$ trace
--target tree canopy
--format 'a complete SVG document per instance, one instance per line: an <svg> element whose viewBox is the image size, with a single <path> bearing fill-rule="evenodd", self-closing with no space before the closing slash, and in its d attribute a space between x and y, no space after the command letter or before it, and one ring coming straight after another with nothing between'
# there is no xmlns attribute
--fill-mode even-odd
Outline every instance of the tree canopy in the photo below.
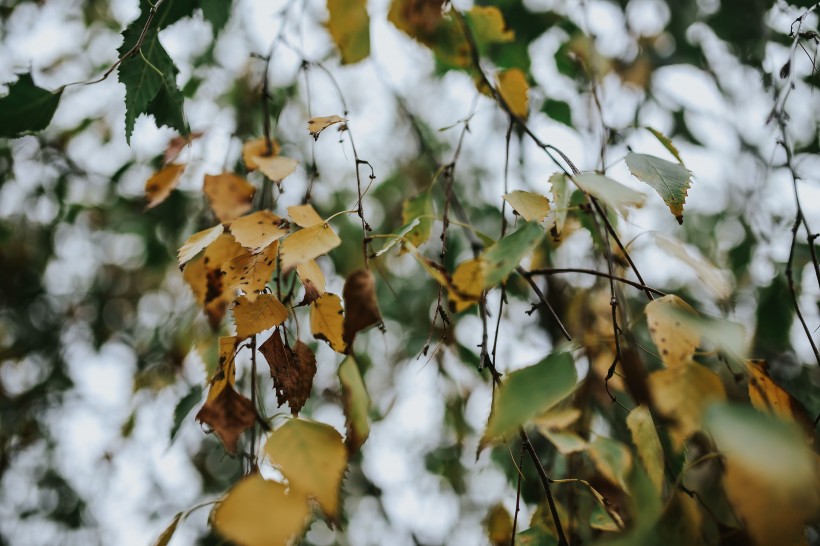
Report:
<svg viewBox="0 0 820 546"><path fill-rule="evenodd" d="M818 3L780 0L543 0L314 0L267 2L247 0L10 1L0 7L0 170L0 544L284 544L799 545L820 542L820 350L820 264L817 257L820 96L817 92Z"/></svg>

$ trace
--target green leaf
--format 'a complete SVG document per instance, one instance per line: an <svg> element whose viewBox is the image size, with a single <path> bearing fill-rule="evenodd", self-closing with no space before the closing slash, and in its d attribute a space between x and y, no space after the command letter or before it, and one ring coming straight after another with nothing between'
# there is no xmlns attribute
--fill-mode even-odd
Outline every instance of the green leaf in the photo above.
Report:
<svg viewBox="0 0 820 546"><path fill-rule="evenodd" d="M370 405L370 399L367 392L355 358L351 355L342 362L339 368L338 373L342 388L343 403L346 419L347 433L346 444L350 452L356 452L369 436L370 428L368 413Z"/></svg>
<svg viewBox="0 0 820 546"><path fill-rule="evenodd" d="M402 219L405 225L410 224L413 220L418 219L418 224L404 236L415 246L418 247L427 241L431 235L433 224L433 217L434 213L433 209L431 188L428 188L417 195L404 201L402 208Z"/></svg>
<svg viewBox="0 0 820 546"><path fill-rule="evenodd" d="M670 162L654 156L643 154L630 153L625 158L630 171L635 177L649 185L657 191L679 223L683 224L683 210L688 190L691 184L691 172L681 164Z"/></svg>
<svg viewBox="0 0 820 546"><path fill-rule="evenodd" d="M655 136L658 141L676 158L681 165L684 165L684 163L677 148L669 138L659 131L651 127L646 126L646 129Z"/></svg>
<svg viewBox="0 0 820 546"><path fill-rule="evenodd" d="M370 54L370 22L367 10L367 0L327 0L327 6L329 13L329 19L326 26L341 54L343 64L352 64L367 58Z"/></svg>
<svg viewBox="0 0 820 546"><path fill-rule="evenodd" d="M173 442L184 420L191 411L198 405L202 398L202 394L203 390L201 385L194 385L184 397L179 401L174 410L174 420L169 437L170 441Z"/></svg>
<svg viewBox="0 0 820 546"><path fill-rule="evenodd" d="M0 137L16 138L24 134L43 130L48 126L58 105L63 90L62 88L53 93L35 85L30 73L21 75L17 81L9 86L9 93L0 99Z"/></svg>
<svg viewBox="0 0 820 546"><path fill-rule="evenodd" d="M491 287L505 280L509 274L521 261L531 251L540 243L545 233L539 222L533 221L524 224L519 229L503 238L487 249L482 258L487 262L484 276L484 284L485 288Z"/></svg>
<svg viewBox="0 0 820 546"><path fill-rule="evenodd" d="M508 375L496 392L487 428L479 444L480 450L500 436L512 433L537 414L544 412L572 393L577 382L577 375L572 356L568 353L554 353L535 365L515 371Z"/></svg>
<svg viewBox="0 0 820 546"><path fill-rule="evenodd" d="M470 25L475 38L479 44L510 42L514 40L515 36L514 32L507 27L502 14L496 6L476 6L464 15Z"/></svg>
<svg viewBox="0 0 820 546"><path fill-rule="evenodd" d="M598 471L610 482L621 487L624 491L628 491L628 479L632 466L632 455L630 450L622 443L612 439L601 436L597 436L590 444L588 451L590 456Z"/></svg>
<svg viewBox="0 0 820 546"><path fill-rule="evenodd" d="M183 512L178 512L175 516L171 522L161 534L154 543L153 546L167 546L172 538L183 515Z"/></svg>
<svg viewBox="0 0 820 546"><path fill-rule="evenodd" d="M564 124L570 127L573 127L571 111L570 107L566 102L552 99L547 99L544 103L541 110L542 112L554 120Z"/></svg>
<svg viewBox="0 0 820 546"><path fill-rule="evenodd" d="M200 6L202 10L203 16L207 21L211 23L215 38L226 25L230 18L232 7L232 0L200 0Z"/></svg>
<svg viewBox="0 0 820 546"><path fill-rule="evenodd" d="M614 208L623 216L627 214L627 207L642 207L646 196L642 193L634 190L612 179L605 176L593 173L581 173L573 176L572 179L581 190L603 201Z"/></svg>

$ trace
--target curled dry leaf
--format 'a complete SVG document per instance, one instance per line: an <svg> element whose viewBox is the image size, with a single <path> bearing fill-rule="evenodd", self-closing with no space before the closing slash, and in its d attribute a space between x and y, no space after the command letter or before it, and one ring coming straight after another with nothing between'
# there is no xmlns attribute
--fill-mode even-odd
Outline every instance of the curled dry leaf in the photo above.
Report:
<svg viewBox="0 0 820 546"><path fill-rule="evenodd" d="M309 120L307 126L309 134L316 140L318 140L320 133L328 127L335 124L347 122L345 119L337 115L331 115L333 116L315 117Z"/></svg>
<svg viewBox="0 0 820 546"><path fill-rule="evenodd" d="M278 327L271 336L258 348L269 365L271 377L276 391L277 401L280 406L287 402L294 416L298 415L310 395L313 381L316 371L316 361L313 353L308 346L301 341L297 341L295 351L283 343Z"/></svg>
<svg viewBox="0 0 820 546"><path fill-rule="evenodd" d="M254 254L238 245L244 251L222 265L222 271L224 275L223 282L226 291L242 290L249 301L253 301L259 292L263 291L267 283L271 278L276 266L277 255L279 251L279 242L275 241L270 245L264 248L262 252Z"/></svg>
<svg viewBox="0 0 820 546"><path fill-rule="evenodd" d="M264 157L260 156L255 156L253 160L257 166L259 171L277 184L294 172L299 163L297 160L281 156Z"/></svg>
<svg viewBox="0 0 820 546"><path fill-rule="evenodd" d="M233 310L237 333L237 337L240 341L279 325L287 319L288 313L284 305L272 294L261 294L251 302L246 296L240 296L236 301Z"/></svg>
<svg viewBox="0 0 820 546"><path fill-rule="evenodd" d="M234 220L230 226L230 230L237 242L254 253L258 253L275 241L285 236L289 231L289 225L286 220L267 210L262 210Z"/></svg>
<svg viewBox="0 0 820 546"><path fill-rule="evenodd" d="M223 443L227 451L234 455L237 451L237 444L239 436L254 424L257 418L255 409L252 402L234 389L230 384L226 384L213 399L209 398L197 414L196 420L211 427Z"/></svg>
<svg viewBox="0 0 820 546"><path fill-rule="evenodd" d="M145 184L146 211L158 205L167 199L173 189L178 185L186 165L182 164L172 164L164 167L152 175Z"/></svg>
<svg viewBox="0 0 820 546"><path fill-rule="evenodd" d="M349 351L352 347L352 343L357 333L371 326L382 323L382 318L380 312L376 295L375 279L372 272L367 269L359 269L350 274L346 279L343 291L346 313L344 318L343 339Z"/></svg>
<svg viewBox="0 0 820 546"><path fill-rule="evenodd" d="M325 277L315 260L309 260L296 266L297 273L302 283L305 290L305 294L303 299L297 306L309 305L325 293Z"/></svg>
<svg viewBox="0 0 820 546"><path fill-rule="evenodd" d="M310 204L305 204L301 205L291 206L287 208L288 214L294 222L296 224L300 227L305 228L313 226L325 222L322 218Z"/></svg>
<svg viewBox="0 0 820 546"><path fill-rule="evenodd" d="M255 159L257 157L266 157L278 155L280 150L279 144L275 140L271 139L270 144L272 149L268 150L268 145L264 137L260 137L256 139L250 140L244 143L242 151L243 161L249 171L255 170L259 167Z"/></svg>
<svg viewBox="0 0 820 546"><path fill-rule="evenodd" d="M204 175L203 190L216 217L222 222L228 222L237 218L251 210L253 197L255 193L255 187L243 178L231 173L223 173L219 175Z"/></svg>
<svg viewBox="0 0 820 546"><path fill-rule="evenodd" d="M163 155L163 164L166 165L170 163L176 159L184 148L186 146L190 145L193 141L198 139L203 136L204 132L192 132L187 135L179 135L172 138L169 143Z"/></svg>
<svg viewBox="0 0 820 546"><path fill-rule="evenodd" d="M690 361L700 343L700 335L698 330L691 325L692 321L684 320L683 315L689 315L693 318L697 318L697 312L677 295L668 295L652 301L646 305L645 309L649 331L653 341L660 351L663 362L668 366L677 366L686 364Z"/></svg>
<svg viewBox="0 0 820 546"><path fill-rule="evenodd" d="M196 255L216 240L224 231L224 227L220 224L213 227L196 233L190 236L180 248L178 252L178 259L179 267L181 268Z"/></svg>
<svg viewBox="0 0 820 546"><path fill-rule="evenodd" d="M311 304L311 311L310 316L312 333L315 338L326 341L334 351L341 353L345 353L346 349L346 344L343 339L344 321L344 314L339 296L331 293L325 293Z"/></svg>
<svg viewBox="0 0 820 546"><path fill-rule="evenodd" d="M227 305L233 300L233 295L223 273L222 266L231 260L246 253L245 249L234 240L233 236L227 233L222 233L206 249L202 257L188 262L185 266L183 277L191 287L198 302L203 308L213 329L217 329L227 309Z"/></svg>
<svg viewBox="0 0 820 546"><path fill-rule="evenodd" d="M291 234L282 242L280 255L282 272L287 273L299 264L316 258L326 253L341 244L341 240L327 223L322 223L301 230Z"/></svg>

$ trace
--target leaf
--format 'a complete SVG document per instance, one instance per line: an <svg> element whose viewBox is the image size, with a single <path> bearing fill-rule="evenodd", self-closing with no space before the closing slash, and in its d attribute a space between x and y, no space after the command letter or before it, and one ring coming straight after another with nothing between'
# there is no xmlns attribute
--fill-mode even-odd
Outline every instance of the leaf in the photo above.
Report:
<svg viewBox="0 0 820 546"><path fill-rule="evenodd" d="M158 205L167 199L173 189L177 186L186 167L184 164L172 164L164 167L152 175L145 184L145 196L147 203L145 209L148 210Z"/></svg>
<svg viewBox="0 0 820 546"><path fill-rule="evenodd" d="M261 294L252 301L248 300L246 296L238 297L233 308L233 312L236 325L237 337L239 341L243 340L279 325L283 323L288 317L288 312L284 305L272 294Z"/></svg>
<svg viewBox="0 0 820 546"><path fill-rule="evenodd" d="M456 312L460 312L465 310L478 302L485 288L486 270L488 266L487 262L483 257L479 257L465 261L458 265L453 273L451 282L447 284L449 289L448 297Z"/></svg>
<svg viewBox="0 0 820 546"><path fill-rule="evenodd" d="M505 194L503 197L518 214L527 221L536 221L541 223L549 212L549 202L546 197L536 193L518 190Z"/></svg>
<svg viewBox="0 0 820 546"><path fill-rule="evenodd" d="M432 231L434 210L433 209L431 188L428 188L417 195L404 201L402 207L402 220L405 225L411 224L415 220L419 220L410 230L403 235L410 243L417 247L426 242L430 237Z"/></svg>
<svg viewBox="0 0 820 546"><path fill-rule="evenodd" d="M301 306L310 304L325 293L325 277L315 260L309 260L296 266L297 273L305 289L305 294L303 300L297 305Z"/></svg>
<svg viewBox="0 0 820 546"><path fill-rule="evenodd" d="M299 162L293 159L282 156L262 157L264 156L254 156L253 161L265 176L278 184L287 177L294 172Z"/></svg>
<svg viewBox="0 0 820 546"><path fill-rule="evenodd" d="M310 204L291 206L287 208L288 214L296 225L303 228L307 228L325 222L322 218Z"/></svg>
<svg viewBox="0 0 820 546"><path fill-rule="evenodd" d="M551 232L553 239L557 241L561 239L563 235L564 226L570 204L571 193L568 186L568 177L562 173L555 173L550 177L551 191L553 198L554 223Z"/></svg>
<svg viewBox="0 0 820 546"><path fill-rule="evenodd" d="M732 286L728 275L716 267L710 262L702 256L695 257L691 255L684 245L678 240L658 234L654 234L656 242L660 248L669 254L682 261L692 268L700 280L718 300L726 300L732 295Z"/></svg>
<svg viewBox="0 0 820 546"><path fill-rule="evenodd" d="M811 417L804 405L773 381L768 374L766 362L758 361L747 361L747 368L749 373L748 388L749 395L752 405L761 412L774 415L785 421L796 423L801 426L809 438L813 438L815 427Z"/></svg>
<svg viewBox="0 0 820 546"><path fill-rule="evenodd" d="M645 405L640 405L632 410L625 420L630 431L633 443L637 449L638 456L645 469L650 480L655 487L657 494L661 495L663 490L664 468L664 452L649 410Z"/></svg>
<svg viewBox="0 0 820 546"><path fill-rule="evenodd" d="M552 119L573 128L571 108L566 102L560 100L546 99L542 107L541 111Z"/></svg>
<svg viewBox="0 0 820 546"><path fill-rule="evenodd" d="M63 89L63 87L54 92L36 86L30 73L20 74L17 81L9 85L8 94L0 98L0 137L9 138L16 138L26 134L44 130L50 123L59 103Z"/></svg>
<svg viewBox="0 0 820 546"><path fill-rule="evenodd" d="M662 133L651 127L646 126L646 128L675 158L681 165L685 165L683 161L678 150L670 139Z"/></svg>
<svg viewBox="0 0 820 546"><path fill-rule="evenodd" d="M338 373L342 390L342 401L346 420L347 436L345 441L349 453L355 453L367 439L370 431L370 425L368 415L370 404L370 400L357 363L352 355L348 355L339 366Z"/></svg>
<svg viewBox="0 0 820 546"><path fill-rule="evenodd" d="M496 6L474 6L465 15L466 20L468 21L476 38L479 43L501 43L514 41L515 33L507 27L502 14Z"/></svg>
<svg viewBox="0 0 820 546"><path fill-rule="evenodd" d="M230 384L225 384L214 398L209 398L194 418L199 422L210 426L223 443L227 453L236 454L237 450L237 443L240 436L244 431L252 427L256 420L256 411L251 401L239 393L238 394Z"/></svg>
<svg viewBox="0 0 820 546"><path fill-rule="evenodd" d="M266 139L262 137L244 142L242 153L243 161L249 171L257 170L259 166L255 159L257 157L277 156L280 150L278 143L272 138L270 142L272 152L268 153L268 147Z"/></svg>
<svg viewBox="0 0 820 546"><path fill-rule="evenodd" d="M618 525L600 504L595 503L590 513L590 527L597 530L609 532L616 532L620 530Z"/></svg>
<svg viewBox="0 0 820 546"><path fill-rule="evenodd" d="M199 403L202 397L203 390L200 385L194 385L185 396L177 404L174 411L174 418L173 425L170 431L169 437L169 441L173 442L185 418Z"/></svg>
<svg viewBox="0 0 820 546"><path fill-rule="evenodd" d="M615 181L605 176L592 173L582 173L573 175L572 179L575 183L582 191L602 200L608 205L613 207L624 217L627 213L627 207L634 207L639 208L643 206L646 196L642 193L634 190Z"/></svg>
<svg viewBox="0 0 820 546"><path fill-rule="evenodd" d="M213 31L214 38L217 38L220 32L226 25L230 17L232 5L232 0L200 0L200 5L204 19L211 23Z"/></svg>
<svg viewBox="0 0 820 546"><path fill-rule="evenodd" d="M286 487L279 483L266 480L259 474L251 474L238 482L218 505L213 514L213 525L219 534L241 546L285 546L302 533L306 527L310 510L306 497L291 490L286 493Z"/></svg>
<svg viewBox="0 0 820 546"><path fill-rule="evenodd" d="M153 544L153 546L167 546L172 538L183 515L183 512L178 512L174 517L171 522L164 530L161 534Z"/></svg>
<svg viewBox="0 0 820 546"><path fill-rule="evenodd" d="M343 64L354 64L370 56L370 44L369 19L366 0L327 0L327 6L329 14L329 19L326 25L331 36L341 54Z"/></svg>
<svg viewBox="0 0 820 546"><path fill-rule="evenodd" d="M276 268L277 256L279 249L279 242L275 241L270 245L264 248L262 252L255 254L243 249L242 253L223 264L221 270L224 275L223 280L226 291L242 290L249 301L253 301L265 288L273 273Z"/></svg>
<svg viewBox="0 0 820 546"><path fill-rule="evenodd" d="M590 444L588 452L597 470L611 483L618 486L624 491L628 491L627 480L632 467L632 455L630 450L622 443L612 439L601 436L597 436Z"/></svg>
<svg viewBox="0 0 820 546"><path fill-rule="evenodd" d="M346 277L343 293L346 313L344 318L343 333L343 339L348 348L348 351L352 350L352 343L357 333L371 326L383 323L379 308L376 293L375 279L372 272L368 269L358 269Z"/></svg>
<svg viewBox="0 0 820 546"><path fill-rule="evenodd" d="M531 421L540 428L547 430L563 430L576 421L581 417L582 413L580 409L573 407L558 409L552 409L536 417Z"/></svg>
<svg viewBox="0 0 820 546"><path fill-rule="evenodd" d="M697 318L697 312L678 296L672 294L650 301L645 308L649 331L653 341L660 351L663 362L670 367L687 364L692 358L700 342L700 332L692 326L690 321L683 320L681 314L687 314Z"/></svg>
<svg viewBox="0 0 820 546"><path fill-rule="evenodd" d="M519 68L512 68L501 72L498 76L498 91L513 114L518 117L524 119L527 117L528 109L528 87L524 73Z"/></svg>
<svg viewBox="0 0 820 546"><path fill-rule="evenodd" d="M510 543L510 538L513 532L513 523L512 518L505 508L501 504L497 504L492 507L483 521L491 546L505 546Z"/></svg>
<svg viewBox="0 0 820 546"><path fill-rule="evenodd" d="M390 5L387 19L400 30L412 38L429 46L434 45L436 32L443 20L442 11L443 0L393 0Z"/></svg>
<svg viewBox="0 0 820 546"><path fill-rule="evenodd" d="M544 412L572 393L577 382L577 376L574 363L569 353L554 353L535 365L512 372L496 391L487 428L479 444L479 451L499 437L513 432L537 414Z"/></svg>
<svg viewBox="0 0 820 546"><path fill-rule="evenodd" d="M706 367L696 363L691 362L684 365L653 371L648 378L648 384L654 404L659 414L670 419L669 434L675 448L679 450L690 435L700 430L703 417L707 408L714 402L726 399L726 392L718 375Z"/></svg>
<svg viewBox="0 0 820 546"><path fill-rule="evenodd" d="M288 234L290 226L286 220L267 210L261 210L234 220L231 224L230 230L237 242L255 254L266 248L274 242Z"/></svg>
<svg viewBox="0 0 820 546"><path fill-rule="evenodd" d="M163 155L163 165L167 165L176 159L185 147L190 145L193 141L202 137L204 133L202 132L193 132L187 135L177 135L171 139Z"/></svg>
<svg viewBox="0 0 820 546"><path fill-rule="evenodd" d="M219 224L217 226L195 233L189 237L178 251L178 259L179 267L181 268L196 255L216 240L224 231L223 225Z"/></svg>
<svg viewBox="0 0 820 546"><path fill-rule="evenodd" d="M316 499L327 516L333 521L338 521L339 512L340 487L347 464L347 453L340 434L330 426L321 423L300 419L291 419L271 434L265 446L265 450L273 465L279 469L288 481L291 489Z"/></svg>
<svg viewBox="0 0 820 546"><path fill-rule="evenodd" d="M688 191L691 185L691 172L685 167L678 163L674 163L649 155L629 152L626 157L626 162L631 173L641 181L646 183L656 190L677 220L679 224L683 224L683 210Z"/></svg>
<svg viewBox="0 0 820 546"><path fill-rule="evenodd" d="M222 269L223 264L237 257L245 254L243 247L237 243L229 233L223 233L212 243L206 248L202 257L187 263L184 270L183 277L191 287L199 304L207 315L210 325L213 329L217 328L225 314L229 302L233 300L230 285L226 285Z"/></svg>
<svg viewBox="0 0 820 546"><path fill-rule="evenodd" d="M311 304L311 308L310 317L312 334L316 338L327 342L333 350L339 353L345 353L347 346L343 339L344 323L344 315L339 296L331 293L325 293Z"/></svg>
<svg viewBox="0 0 820 546"><path fill-rule="evenodd" d="M219 175L205 175L203 187L204 192L215 215L220 222L230 222L252 209L252 201L256 191L255 187L243 178L231 173L223 173Z"/></svg>
<svg viewBox="0 0 820 546"><path fill-rule="evenodd" d="M705 424L725 460L724 488L738 518L743 522L758 545L767 546L805 544L804 527L820 511L820 478L816 456L807 445L804 435L797 426L757 412L751 408L726 404L712 406L706 415Z"/></svg>
<svg viewBox="0 0 820 546"><path fill-rule="evenodd" d="M278 327L271 336L259 348L269 365L271 376L276 391L277 401L280 406L286 402L290 405L292 415L296 416L300 412L310 395L316 370L316 362L315 357L309 347L300 341L297 341L295 351L283 343Z"/></svg>
<svg viewBox="0 0 820 546"><path fill-rule="evenodd" d="M327 223L322 223L301 230L291 234L282 242L280 254L282 272L286 273L301 263L314 259L328 252L341 244L341 240Z"/></svg>
<svg viewBox="0 0 820 546"><path fill-rule="evenodd" d="M567 455L586 450L590 444L576 433L571 431L553 431L539 426L539 432L553 444L558 452L563 455Z"/></svg>

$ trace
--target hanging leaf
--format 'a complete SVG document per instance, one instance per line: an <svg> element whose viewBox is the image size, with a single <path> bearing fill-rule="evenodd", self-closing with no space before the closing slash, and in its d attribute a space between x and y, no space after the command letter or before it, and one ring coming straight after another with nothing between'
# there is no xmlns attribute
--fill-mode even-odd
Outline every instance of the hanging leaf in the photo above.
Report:
<svg viewBox="0 0 820 546"><path fill-rule="evenodd" d="M272 294L260 294L252 302L245 296L238 297L233 308L233 312L236 325L237 337L240 341L284 323L288 316L287 308Z"/></svg>
<svg viewBox="0 0 820 546"><path fill-rule="evenodd" d="M344 123L348 120L337 115L331 115L333 116L315 117L310 119L307 126L309 134L313 137L315 141L318 140L320 133L330 126L339 123ZM341 1L339 0L329 0L332 1Z"/></svg>
<svg viewBox="0 0 820 546"><path fill-rule="evenodd" d="M651 127L646 126L646 128L675 158L683 167L684 163L677 148L673 143L672 140L659 131Z"/></svg>
<svg viewBox="0 0 820 546"><path fill-rule="evenodd" d="M243 215L252 208L252 202L255 192L255 187L243 178L231 173L223 173L219 175L205 175L204 179L203 190L215 215L220 222L229 222Z"/></svg>
<svg viewBox="0 0 820 546"><path fill-rule="evenodd" d="M601 436L598 436L590 443L589 454L597 470L611 483L618 486L625 491L629 490L627 483L629 474L632 468L632 455L630 450L622 443L612 439Z"/></svg>
<svg viewBox="0 0 820 546"><path fill-rule="evenodd" d="M448 297L456 313L461 312L479 302L482 294L485 288L486 271L488 267L488 263L483 257L479 257L465 261L458 265L453 273L451 282L447 284L449 290Z"/></svg>
<svg viewBox="0 0 820 546"><path fill-rule="evenodd" d="M307 228L325 222L322 218L310 204L291 206L287 208L288 214L296 225L303 228Z"/></svg>
<svg viewBox="0 0 820 546"><path fill-rule="evenodd" d="M325 277L315 260L310 260L297 265L296 269L299 278L302 283L305 290L305 294L303 300L297 305L301 306L310 304L325 293Z"/></svg>
<svg viewBox="0 0 820 546"><path fill-rule="evenodd" d="M346 353L346 344L343 339L344 323L344 314L339 296L331 293L325 293L311 304L311 310L310 314L312 335L316 338L327 342L335 352Z"/></svg>
<svg viewBox="0 0 820 546"><path fill-rule="evenodd" d="M178 262L180 268L200 252L216 240L224 231L224 227L220 224L213 227L196 233L190 236L178 251Z"/></svg>
<svg viewBox="0 0 820 546"><path fill-rule="evenodd" d="M360 269L350 274L346 279L343 291L346 312L344 317L343 334L343 339L349 351L352 350L352 344L357 333L371 326L383 323L379 308L376 293L375 279L372 272L368 269Z"/></svg>
<svg viewBox="0 0 820 546"><path fill-rule="evenodd" d="M370 425L368 415L370 404L370 399L365 386L357 363L352 355L348 355L339 367L338 373L342 389L342 401L346 420L347 436L345 442L350 453L356 452L367 439L370 431Z"/></svg>
<svg viewBox="0 0 820 546"><path fill-rule="evenodd" d="M280 406L287 402L294 416L298 415L310 395L316 370L316 359L309 347L298 340L294 351L283 342L278 327L266 342L261 345L259 349L269 364L271 376L276 391L277 401Z"/></svg>
<svg viewBox="0 0 820 546"><path fill-rule="evenodd" d="M172 164L164 167L152 175L145 184L146 211L158 205L167 199L173 189L178 185L186 166L183 164Z"/></svg>
<svg viewBox="0 0 820 546"><path fill-rule="evenodd" d="M175 160L186 146L190 146L193 141L200 138L205 134L202 132L191 132L190 134L174 136L170 141L163 155L163 165L166 165Z"/></svg>
<svg viewBox="0 0 820 546"><path fill-rule="evenodd" d="M674 163L649 155L629 152L626 157L626 162L633 176L646 183L656 190L677 220L679 224L683 224L683 210L688 191L691 185L691 172L679 163Z"/></svg>
<svg viewBox="0 0 820 546"><path fill-rule="evenodd" d="M232 292L236 290L242 290L249 301L256 299L258 293L264 290L276 267L277 255L279 251L279 242L275 241L263 249L262 253L254 254L245 250L239 255L226 262L221 268L225 290Z"/></svg>
<svg viewBox="0 0 820 546"><path fill-rule="evenodd" d="M487 428L479 444L479 451L499 437L514 433L517 428L525 424L537 414L544 412L572 393L577 382L577 375L572 357L569 353L554 353L535 365L510 373L496 391Z"/></svg>
<svg viewBox="0 0 820 546"><path fill-rule="evenodd" d="M493 43L503 43L513 41L515 37L515 33L507 27L502 14L498 8L494 6L474 6L464 15L470 25L477 41L482 44Z"/></svg>
<svg viewBox="0 0 820 546"><path fill-rule="evenodd" d="M626 216L628 207L634 207L639 208L643 206L646 196L641 193L619 183L612 179L605 176L592 173L583 173L574 175L572 179L581 190L603 201L608 205L613 207L623 216Z"/></svg>
<svg viewBox="0 0 820 546"><path fill-rule="evenodd" d="M661 298L653 300L646 305L645 309L649 331L653 341L660 351L660 355L664 363L669 367L687 364L692 358L700 342L700 335L698 330L691 325L691 321L685 321L681 315L688 314L693 318L697 318L697 312L677 295L668 295Z"/></svg>
<svg viewBox="0 0 820 546"><path fill-rule="evenodd" d="M20 74L19 80L9 86L8 94L0 98L0 137L7 138L16 138L26 134L44 130L50 123L59 103L63 89L61 88L54 92L36 86L30 73Z"/></svg>
<svg viewBox="0 0 820 546"><path fill-rule="evenodd" d="M205 250L202 257L187 263L184 270L183 277L191 287L198 302L205 312L212 328L217 329L227 309L227 305L233 300L233 294L229 284L226 284L222 266L231 260L246 253L242 246L238 244L230 234L223 233L212 243Z"/></svg>
<svg viewBox="0 0 820 546"><path fill-rule="evenodd" d="M801 426L809 438L813 438L815 426L805 406L774 382L770 377L767 370L767 363L763 361L747 361L747 368L749 373L748 388L749 395L752 405L762 412L773 414L781 419L795 423Z"/></svg>
<svg viewBox="0 0 820 546"><path fill-rule="evenodd" d="M167 546L172 538L183 515L183 512L178 512L175 516L171 522L153 544L153 546Z"/></svg>
<svg viewBox="0 0 820 546"><path fill-rule="evenodd" d="M509 513L501 504L496 504L489 511L483 522L487 535L492 546L507 546L510 542L510 537L513 532L513 520Z"/></svg>
<svg viewBox="0 0 820 546"><path fill-rule="evenodd" d="M571 193L568 184L568 177L562 173L555 173L550 177L551 191L553 198L554 223L551 232L553 239L557 241L563 238L564 226L570 204Z"/></svg>
<svg viewBox="0 0 820 546"><path fill-rule="evenodd" d="M229 228L237 242L255 254L260 252L272 243L288 234L289 230L288 222L270 211L261 210L234 220Z"/></svg>
<svg viewBox="0 0 820 546"><path fill-rule="evenodd" d="M291 234L282 242L280 254L282 272L286 273L301 263L314 259L326 253L341 244L341 240L327 223L322 223L301 230Z"/></svg>
<svg viewBox="0 0 820 546"><path fill-rule="evenodd" d="M669 254L682 261L694 270L699 279L714 296L720 300L726 300L732 295L732 285L729 279L729 275L719 269L705 258L701 256L696 257L691 255L685 246L679 240L659 234L653 234L656 242L660 248Z"/></svg>
<svg viewBox="0 0 820 546"><path fill-rule="evenodd" d="M347 465L347 453L340 434L330 426L321 423L300 419L291 419L271 434L265 446L265 450L272 463L284 475L293 491L315 498L329 519L334 522L338 521L341 482Z"/></svg>
<svg viewBox="0 0 820 546"><path fill-rule="evenodd" d="M343 64L351 64L356 63L370 56L370 42L369 19L366 0L327 0L327 6L329 14L329 19L326 25L331 36L341 54Z"/></svg>
<svg viewBox="0 0 820 546"><path fill-rule="evenodd" d="M253 161L257 166L258 170L264 174L268 178L278 184L294 172L300 162L293 159L281 156L264 157L262 156L254 156Z"/></svg>
<svg viewBox="0 0 820 546"><path fill-rule="evenodd" d="M209 398L194 418L199 422L210 426L223 443L227 453L236 454L237 450L237 443L240 436L244 431L252 427L256 420L256 411L252 402L241 394L236 392L230 384L225 384L213 398Z"/></svg>
<svg viewBox="0 0 820 546"><path fill-rule="evenodd" d="M250 474L234 485L225 498L217 506L213 513L213 525L219 534L241 546L286 546L303 533L308 521L310 510L307 500L302 494L292 490L286 491L286 487L279 483L266 480L259 474Z"/></svg>
<svg viewBox="0 0 820 546"><path fill-rule="evenodd" d="M539 194L531 192L517 190L506 194L503 197L518 214L527 221L533 221L540 222L544 220L550 209L547 198Z"/></svg>
<svg viewBox="0 0 820 546"><path fill-rule="evenodd" d="M275 140L271 139L270 144L271 148L269 153L267 140L263 137L259 137L248 141L244 143L242 151L243 161L248 171L258 170L259 166L255 159L257 157L266 157L277 156L280 150L280 146Z"/></svg>
<svg viewBox="0 0 820 546"><path fill-rule="evenodd" d="M664 474L664 452L649 410L646 406L640 405L632 410L625 420L630 431L633 443L636 447L638 456L644 468L658 495L662 495Z"/></svg>
<svg viewBox="0 0 820 546"><path fill-rule="evenodd" d="M512 68L501 72L498 76L498 91L513 114L518 117L524 119L527 117L528 109L528 87L524 73L519 68Z"/></svg>

